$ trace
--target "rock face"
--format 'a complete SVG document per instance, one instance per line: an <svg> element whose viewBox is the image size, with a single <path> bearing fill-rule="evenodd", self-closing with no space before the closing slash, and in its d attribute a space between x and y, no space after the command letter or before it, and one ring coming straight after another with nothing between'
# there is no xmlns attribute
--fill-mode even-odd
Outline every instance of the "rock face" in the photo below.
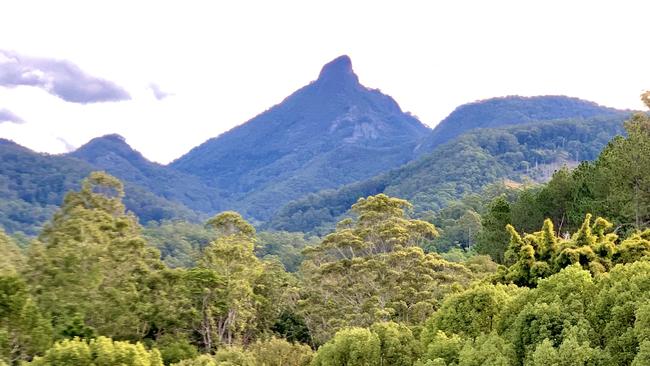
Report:
<svg viewBox="0 0 650 366"><path fill-rule="evenodd" d="M171 164L174 169L200 177L207 184L227 192L230 198L229 208L241 210L247 216L263 220L284 203L308 193L341 185L372 176L380 172L400 165L412 159L417 142L430 133L429 129L415 118L401 110L399 106L391 97L361 85L348 56L341 56L323 66L317 80L300 89L275 106L245 123L195 148Z"/></svg>

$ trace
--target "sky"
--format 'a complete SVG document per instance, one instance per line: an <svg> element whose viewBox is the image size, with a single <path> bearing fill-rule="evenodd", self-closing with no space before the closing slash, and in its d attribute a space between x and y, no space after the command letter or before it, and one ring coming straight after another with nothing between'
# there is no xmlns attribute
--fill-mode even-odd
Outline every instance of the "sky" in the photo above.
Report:
<svg viewBox="0 0 650 366"><path fill-rule="evenodd" d="M650 34L647 19L650 9L650 1L515 0L397 1L305 1L23 1L0 2L0 135L37 151L62 154L104 134L117 133L148 159L164 164L174 160L202 142L243 123L276 104L297 89L316 79L322 65L342 54L349 55L361 83L390 95L402 106L432 128L461 104L505 95L569 95L615 108L642 109L639 94L650 87L648 38Z"/></svg>

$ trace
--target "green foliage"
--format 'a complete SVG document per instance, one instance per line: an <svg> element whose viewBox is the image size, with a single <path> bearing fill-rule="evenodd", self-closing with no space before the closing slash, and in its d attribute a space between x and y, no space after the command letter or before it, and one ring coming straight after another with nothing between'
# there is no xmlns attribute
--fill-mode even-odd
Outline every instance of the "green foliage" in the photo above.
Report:
<svg viewBox="0 0 650 366"><path fill-rule="evenodd" d="M151 324L147 319L151 310L149 304L155 295L147 285L149 274L160 268L158 253L149 248L139 236L139 227L134 216L127 214L121 200L123 193L122 184L113 177L103 173L92 173L82 184L80 192L72 192L67 195L63 205L40 235L40 243L34 243L31 250L26 277L32 288L39 305L51 312L58 334L64 332L77 317L81 316L86 324L104 335L126 339L139 340L149 332Z"/></svg>
<svg viewBox="0 0 650 366"><path fill-rule="evenodd" d="M175 366L218 366L216 360L210 355L204 354L192 359L188 359L172 364Z"/></svg>
<svg viewBox="0 0 650 366"><path fill-rule="evenodd" d="M37 153L7 140L0 139L0 226L10 233L21 231L29 235L37 235L45 222L49 220L62 203L66 192L79 189L79 182L93 171L106 170L124 179L127 193L125 202L130 211L134 212L142 222L175 218L180 219L196 220L199 216L181 203L173 200L188 196L189 188L193 183L181 178L169 178L181 174L152 163L146 162L156 168L135 174L124 165L116 164L112 158L102 160L104 164L95 165L68 155L50 155ZM169 199L164 197L170 197L169 190L165 189L166 183L174 179L178 195ZM194 193L197 201L203 200L205 196Z"/></svg>
<svg viewBox="0 0 650 366"><path fill-rule="evenodd" d="M392 322L382 322L373 324L370 328L370 331L378 336L380 343L380 360L379 365L404 366L410 366L417 360L420 354L420 347L410 329L404 325Z"/></svg>
<svg viewBox="0 0 650 366"><path fill-rule="evenodd" d="M478 337L473 341L468 341L459 353L459 366L480 366L484 365L499 366L512 366L517 365L516 356L513 346L495 333L491 333L486 335L482 335Z"/></svg>
<svg viewBox="0 0 650 366"><path fill-rule="evenodd" d="M198 146L172 163L171 168L200 177L211 185L221 188L229 194L230 207L236 209L246 217L258 220L265 220L284 204L312 192L340 187L341 185L368 178L404 163L414 157L414 150L420 139L430 133L429 129L412 116L403 112L394 100L378 91L360 85L353 70L335 71L340 75L329 77L330 72L322 72L318 80L298 90L279 104L241 125ZM340 62L343 58L333 61Z"/></svg>
<svg viewBox="0 0 650 366"><path fill-rule="evenodd" d="M178 366L218 366L216 360L210 355L204 354L195 358L183 360L177 363L171 365Z"/></svg>
<svg viewBox="0 0 650 366"><path fill-rule="evenodd" d="M288 272L296 272L304 258L302 251L308 247L316 245L320 240L316 237L312 237L306 238L304 234L300 233L292 233L280 231L267 231L258 233L258 246L256 249L256 255L261 258L272 259L276 259L280 261Z"/></svg>
<svg viewBox="0 0 650 366"><path fill-rule="evenodd" d="M459 355L465 343L461 337L455 334L448 336L444 331L436 331L435 333L427 335L423 335L423 341L424 353L423 360L429 360L425 365L457 365L459 359Z"/></svg>
<svg viewBox="0 0 650 366"><path fill-rule="evenodd" d="M164 364L167 365L178 362L185 359L191 359L198 356L198 351L195 345L193 345L185 336L175 336L171 334L165 334L158 338L155 343L156 348L159 350Z"/></svg>
<svg viewBox="0 0 650 366"><path fill-rule="evenodd" d="M202 225L192 223L184 221L172 221L166 220L159 223L154 221L148 223L143 229L142 235L147 241L151 245L160 251L163 262L170 267L183 267L187 268L195 266L197 260L200 256L201 250L207 246L210 242L216 238L216 233Z"/></svg>
<svg viewBox="0 0 650 366"><path fill-rule="evenodd" d="M52 339L52 330L48 319L44 316L33 301L23 280L15 275L0 274L0 360L11 364L26 360L35 354L45 351L50 346Z"/></svg>
<svg viewBox="0 0 650 366"><path fill-rule="evenodd" d="M570 98L559 96L547 96L531 97L509 96L501 98L493 98L463 105L458 107L446 118L437 125L433 132L423 143L419 149L426 152L432 150L435 146L450 140L472 129L501 127L510 125L523 124L539 121L554 120L570 118L588 118L603 115L621 113L616 110L603 107L596 104L575 98Z"/></svg>
<svg viewBox="0 0 650 366"><path fill-rule="evenodd" d="M410 206L408 202L381 194L361 200L351 208L357 215L357 219L340 221L338 230L324 238L322 243L307 250L308 259L304 264L301 272L304 296L300 304L308 328L317 344L327 339L338 329L348 326L369 326L374 322L391 320L414 325L425 320L438 305L444 295L465 284L474 276L463 265L447 262L437 255L424 253L420 245L437 234L434 226L424 221L409 219L405 212Z"/></svg>
<svg viewBox="0 0 650 366"><path fill-rule="evenodd" d="M302 344L288 342L286 340L273 337L265 341L258 341L250 345L248 350L254 357L256 361L255 365L276 366L305 366L309 365L313 358L313 351L309 346Z"/></svg>
<svg viewBox="0 0 650 366"><path fill-rule="evenodd" d="M196 328L202 339L203 348L207 351L214 349L216 345L250 341L257 335L269 332L277 322L281 313L288 309L284 305L286 299L296 292L292 288L292 280L278 262L260 260L253 254L256 241L254 228L237 214L229 212L218 215L206 224L217 231L217 238L206 247L196 269L189 270L192 305L200 315Z"/></svg>
<svg viewBox="0 0 650 366"><path fill-rule="evenodd" d="M407 199L412 202L417 214L441 209L465 195L478 192L486 185L500 181L506 178L521 182L529 179L545 181L553 171L568 163L595 159L611 137L622 133L623 120L627 117L627 112L605 116L540 122L495 129L483 129L466 133L447 143L438 146L429 153L414 161L370 179L345 186L333 191L327 191L301 198L286 205L270 220L269 227L279 230L326 233L347 211L358 198L381 193Z"/></svg>
<svg viewBox="0 0 650 366"><path fill-rule="evenodd" d="M650 222L650 192L648 188L650 180L650 174L646 167L650 166L650 117L644 113L636 113L625 124L626 137L619 136L611 140L593 163L584 162L571 172L565 169L557 171L549 183L540 189L536 189L521 195L513 205L513 223L521 230L528 231L539 225L541 217L550 218L559 233L578 230L584 217L588 213L608 218L615 226L618 232L629 233L647 228ZM530 219L515 221L522 217Z"/></svg>
<svg viewBox="0 0 650 366"><path fill-rule="evenodd" d="M275 334L291 342L296 342L308 344L312 343L311 335L305 323L304 319L301 315L296 313L293 309L289 309L282 312L271 329Z"/></svg>
<svg viewBox="0 0 650 366"><path fill-rule="evenodd" d="M481 285L447 297L438 311L428 320L420 338L424 353L420 364L463 365L497 364L501 365L618 365L643 364L649 337L650 314L648 281L650 270L650 262L643 260L632 263L615 265L608 274L593 277L589 271L581 268L577 263L545 279L540 279L535 289ZM495 304L493 299L502 299L500 304Z"/></svg>
<svg viewBox="0 0 650 366"><path fill-rule="evenodd" d="M381 353L381 343L378 335L365 328L347 328L338 331L331 341L320 347L314 359L313 366L363 366L380 365Z"/></svg>
<svg viewBox="0 0 650 366"><path fill-rule="evenodd" d="M603 276L598 283L594 304L589 310L590 319L599 329L597 340L604 345L604 349L611 355L613 364L631 364L640 345L648 340L647 328L648 320L648 310L647 305L650 300L650 284L648 280L650 273L650 261L639 261L629 264L616 266L607 276Z"/></svg>
<svg viewBox="0 0 650 366"><path fill-rule="evenodd" d="M482 230L478 235L476 249L478 253L489 255L496 263L504 263L504 254L507 247L508 239L508 235L504 229L506 225L511 224L511 212L510 205L503 196L499 196L492 201L489 206L487 212L483 215L481 224Z"/></svg>
<svg viewBox="0 0 650 366"><path fill-rule="evenodd" d="M482 334L488 334L495 330L497 317L515 293L514 289L501 285L478 285L460 293L447 296L442 305L427 322L421 337L427 344L439 331L455 333L462 336L475 338Z"/></svg>
<svg viewBox="0 0 650 366"><path fill-rule="evenodd" d="M0 228L0 275L14 274L18 271L22 270L24 265L24 257L22 252L10 237L6 235L4 231Z"/></svg>
<svg viewBox="0 0 650 366"><path fill-rule="evenodd" d="M245 348L238 346L228 346L218 349L214 356L204 355L174 363L175 366L257 366L261 365L268 366L305 366L309 365L313 357L313 352L309 346L289 342L283 339L273 338L263 341L259 340Z"/></svg>
<svg viewBox="0 0 650 366"><path fill-rule="evenodd" d="M557 237L551 219L545 220L541 231L521 237L511 225L506 226L511 236L510 244L506 253L506 267L501 268L496 278L499 281L524 286L534 287L539 280L559 271L564 268L571 265L579 265L596 275L610 270L615 263L630 263L650 254L650 238L646 232L634 234L618 244L618 235L612 233L613 225L602 218L597 218L592 225L591 220L591 215L587 214L581 228L568 239Z"/></svg>
<svg viewBox="0 0 650 366"><path fill-rule="evenodd" d="M113 341L105 337L100 337L87 342L77 338L70 340L65 340L58 342L41 357L37 357L28 364L38 366L82 366L105 365L142 366L162 366L163 363L159 352L155 349L149 351L140 343L133 344L126 342Z"/></svg>
<svg viewBox="0 0 650 366"><path fill-rule="evenodd" d="M237 346L230 346L228 347L220 348L215 354L214 358L216 362L217 366L256 366L256 361L253 355L242 348Z"/></svg>
<svg viewBox="0 0 650 366"><path fill-rule="evenodd" d="M238 213L231 211L227 211L219 214L210 219L206 223L206 227L212 228L214 230L221 236L225 236L240 235L246 237L254 237L256 233L255 228L243 219Z"/></svg>
<svg viewBox="0 0 650 366"><path fill-rule="evenodd" d="M607 362L606 357L601 350L592 348L588 343L579 343L575 338L571 337L564 340L558 348L554 348L551 341L545 339L536 349L531 358L531 361L526 362L526 365L535 366L557 365L576 366L602 365Z"/></svg>

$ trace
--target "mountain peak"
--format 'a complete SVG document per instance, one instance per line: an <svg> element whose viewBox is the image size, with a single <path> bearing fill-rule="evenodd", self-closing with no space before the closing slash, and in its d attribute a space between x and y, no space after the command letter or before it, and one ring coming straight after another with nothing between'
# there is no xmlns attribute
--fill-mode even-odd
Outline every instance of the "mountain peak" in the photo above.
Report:
<svg viewBox="0 0 650 366"><path fill-rule="evenodd" d="M126 143L126 141L124 137L116 133L111 133L113 134L108 134L101 136L95 139L98 139L114 141L119 142Z"/></svg>
<svg viewBox="0 0 650 366"><path fill-rule="evenodd" d="M90 162L95 160L112 154L116 154L131 159L142 159L141 155L128 144L123 136L113 133L94 138L71 153L69 155L80 158Z"/></svg>
<svg viewBox="0 0 650 366"><path fill-rule="evenodd" d="M323 66L319 75L318 81L319 83L334 84L338 85L348 83L358 84L358 78L352 68L352 63L350 57L346 55L343 55L336 58Z"/></svg>

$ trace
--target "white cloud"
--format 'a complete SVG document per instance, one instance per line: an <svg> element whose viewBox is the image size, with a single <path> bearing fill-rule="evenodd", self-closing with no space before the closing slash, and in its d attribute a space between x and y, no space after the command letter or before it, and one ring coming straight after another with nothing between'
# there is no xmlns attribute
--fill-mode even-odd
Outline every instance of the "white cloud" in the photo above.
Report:
<svg viewBox="0 0 650 366"><path fill-rule="evenodd" d="M650 2L559 1L553 0L541 2L503 1L406 2L333 0L318 2L274 1L208 2L184 3L116 1L104 4L83 1L35 2L27 0L3 5L3 20L0 24L1 46L22 53L72 62L89 75L99 75L129 91L132 100L115 103L77 105L65 102L43 91L0 87L0 99L5 107L28 122L21 125L0 124L0 134L40 151L63 152L65 147L57 138L61 137L77 147L97 135L119 133L148 158L167 163L199 143L249 119L277 103L298 88L315 79L322 65L340 54L349 54L361 82L391 95L407 110L421 117L423 122L433 126L460 104L495 96L561 94L579 97L617 108L641 108L639 92L650 87L644 36ZM156 101L149 86L152 80L176 96Z"/></svg>

